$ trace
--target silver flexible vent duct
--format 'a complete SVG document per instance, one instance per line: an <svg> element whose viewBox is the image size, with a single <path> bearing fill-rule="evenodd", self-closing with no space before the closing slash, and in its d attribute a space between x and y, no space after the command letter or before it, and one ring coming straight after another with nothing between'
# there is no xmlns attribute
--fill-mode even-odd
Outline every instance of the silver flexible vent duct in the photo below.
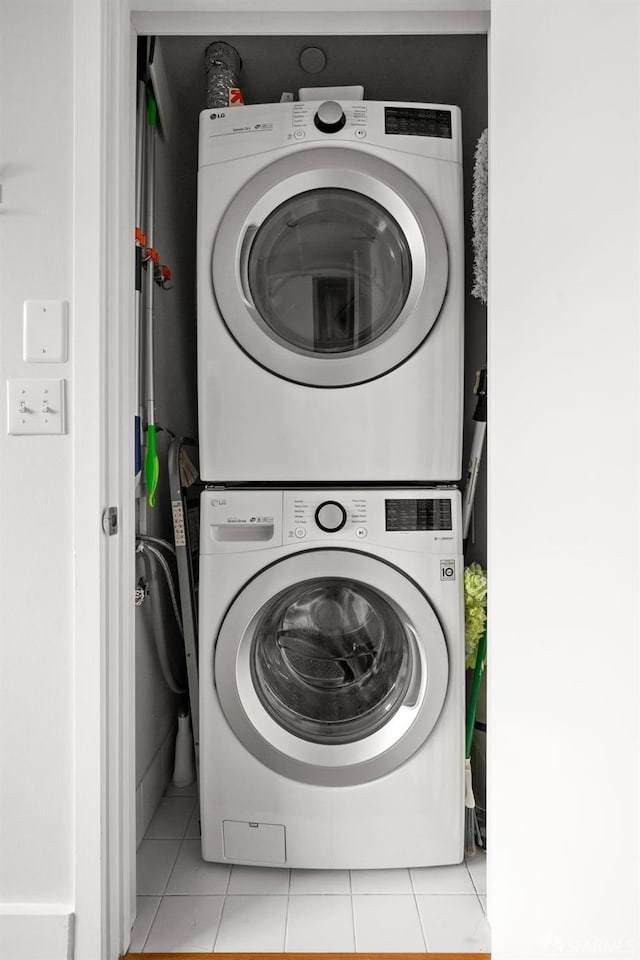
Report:
<svg viewBox="0 0 640 960"><path fill-rule="evenodd" d="M207 108L219 108L242 104L243 100L239 88L238 76L241 68L241 59L235 48L223 41L215 41L208 46L205 52L205 60L207 83Z"/></svg>

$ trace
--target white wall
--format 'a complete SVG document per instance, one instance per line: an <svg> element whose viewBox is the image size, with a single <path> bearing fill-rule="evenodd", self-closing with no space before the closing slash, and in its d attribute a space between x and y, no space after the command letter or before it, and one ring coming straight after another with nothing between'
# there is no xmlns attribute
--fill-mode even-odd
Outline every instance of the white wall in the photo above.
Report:
<svg viewBox="0 0 640 960"><path fill-rule="evenodd" d="M2 713L2 839L0 900L7 901L70 900L71 760L71 508L70 437L14 437L6 435L5 381L10 378L71 377L71 364L25 364L22 359L22 303L27 298L71 299L72 73L72 0L28 0L19 4L2 4L0 15L3 159L2 164L1 248L2 346L0 352L3 410L0 434L1 484L0 505L2 657L0 709Z"/></svg>
<svg viewBox="0 0 640 960"><path fill-rule="evenodd" d="M615 0L495 0L492 4L490 102L491 157L490 396L490 615L489 764L490 858L489 908L495 957L639 957L638 864L638 507L639 259L639 4Z"/></svg>
<svg viewBox="0 0 640 960"><path fill-rule="evenodd" d="M26 298L71 299L72 263L71 207L72 201L72 127L73 91L72 0L25 0L0 5L0 127L2 139L0 226L0 379L1 385L0 446L0 886L0 953L5 956L14 930L23 931L30 915L40 915L40 933L51 938L52 951L66 946L68 914L72 900L72 520L70 436L12 437L6 433L6 379L61 377L72 387L71 358L67 364L27 364L22 361L22 304Z"/></svg>

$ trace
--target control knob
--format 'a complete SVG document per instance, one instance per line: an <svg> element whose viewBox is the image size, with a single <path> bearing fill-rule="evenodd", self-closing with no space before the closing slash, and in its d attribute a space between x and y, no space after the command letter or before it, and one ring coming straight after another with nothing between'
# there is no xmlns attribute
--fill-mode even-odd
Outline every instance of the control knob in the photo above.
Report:
<svg viewBox="0 0 640 960"><path fill-rule="evenodd" d="M314 118L314 125L321 131L327 133L336 133L345 126L346 118L341 106L336 101L325 101L319 107Z"/></svg>
<svg viewBox="0 0 640 960"><path fill-rule="evenodd" d="M333 533L338 531L344 527L347 517L346 511L342 505L336 501L325 501L319 505L315 512L315 520L318 527L325 532Z"/></svg>

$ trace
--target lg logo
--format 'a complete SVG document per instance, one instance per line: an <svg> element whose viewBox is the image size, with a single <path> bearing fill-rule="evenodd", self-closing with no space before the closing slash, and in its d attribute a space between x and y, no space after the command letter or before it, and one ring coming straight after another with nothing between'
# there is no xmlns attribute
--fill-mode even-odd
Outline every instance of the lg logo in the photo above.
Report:
<svg viewBox="0 0 640 960"><path fill-rule="evenodd" d="M223 112L219 113L213 113L210 115L210 119L221 119L225 118L226 114Z"/></svg>
<svg viewBox="0 0 640 960"><path fill-rule="evenodd" d="M456 580L455 565L455 560L440 560L440 579L444 581Z"/></svg>

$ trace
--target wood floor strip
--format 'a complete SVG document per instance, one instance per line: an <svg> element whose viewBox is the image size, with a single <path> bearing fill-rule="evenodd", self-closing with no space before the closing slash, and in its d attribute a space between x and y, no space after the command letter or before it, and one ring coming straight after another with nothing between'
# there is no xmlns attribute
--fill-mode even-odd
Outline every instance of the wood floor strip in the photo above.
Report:
<svg viewBox="0 0 640 960"><path fill-rule="evenodd" d="M491 953L203 953L126 953L120 960L490 960Z"/></svg>

